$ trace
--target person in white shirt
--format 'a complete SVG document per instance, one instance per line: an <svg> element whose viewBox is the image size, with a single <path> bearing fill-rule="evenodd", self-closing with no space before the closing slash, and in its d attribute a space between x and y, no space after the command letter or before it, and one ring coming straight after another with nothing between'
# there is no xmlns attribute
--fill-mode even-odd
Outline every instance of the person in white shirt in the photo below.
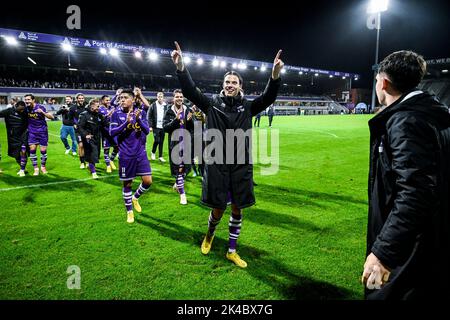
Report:
<svg viewBox="0 0 450 320"><path fill-rule="evenodd" d="M167 103L164 100L164 96L163 92L157 92L157 100L150 106L148 114L148 120L150 127L150 131L153 131L154 141L151 154L151 161L156 159L156 150L158 147L159 155L159 159L162 163L166 161L163 157L163 148L165 133L163 127L163 120L166 110Z"/></svg>

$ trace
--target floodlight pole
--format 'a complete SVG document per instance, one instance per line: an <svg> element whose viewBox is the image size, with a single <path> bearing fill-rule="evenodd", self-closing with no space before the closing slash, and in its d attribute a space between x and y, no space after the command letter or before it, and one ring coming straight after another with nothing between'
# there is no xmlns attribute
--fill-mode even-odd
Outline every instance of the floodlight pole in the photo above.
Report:
<svg viewBox="0 0 450 320"><path fill-rule="evenodd" d="M381 24L381 12L378 12L377 15L377 24L376 22L377 34L376 46L375 63L373 68L374 74L373 83L372 100L369 112L370 112L375 108L376 98L376 83L377 67L379 56L379 43Z"/></svg>

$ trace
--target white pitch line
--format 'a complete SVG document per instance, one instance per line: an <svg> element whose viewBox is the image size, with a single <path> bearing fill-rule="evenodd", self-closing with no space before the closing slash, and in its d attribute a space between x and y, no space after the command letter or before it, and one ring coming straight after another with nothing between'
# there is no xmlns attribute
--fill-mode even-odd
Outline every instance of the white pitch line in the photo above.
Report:
<svg viewBox="0 0 450 320"><path fill-rule="evenodd" d="M43 187L44 186L61 184L72 183L81 182L83 181L96 180L92 178L86 178L84 179L71 180L52 182L39 184L23 186L8 188L6 188L0 189L0 192L4 192L9 191L20 189L31 188ZM115 174L110 176L102 176L97 179L102 179L111 178L113 177L118 178Z"/></svg>
<svg viewBox="0 0 450 320"><path fill-rule="evenodd" d="M340 138L338 136L332 133L325 131L317 130L306 128L301 128L301 130L304 130L316 132L325 134L330 135L336 138Z"/></svg>

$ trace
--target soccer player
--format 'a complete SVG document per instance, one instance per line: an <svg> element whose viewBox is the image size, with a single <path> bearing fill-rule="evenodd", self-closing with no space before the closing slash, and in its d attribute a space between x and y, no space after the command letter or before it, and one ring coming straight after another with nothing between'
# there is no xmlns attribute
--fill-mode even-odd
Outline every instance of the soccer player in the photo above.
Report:
<svg viewBox="0 0 450 320"><path fill-rule="evenodd" d="M163 147L165 135L165 132L163 128L163 120L166 110L167 105L164 99L164 92L157 92L157 100L153 103L152 103L148 112L148 121L150 125L150 129L153 133L154 140L151 153L151 161L156 159L156 150L158 147L159 155L159 161L166 162L166 161L163 157Z"/></svg>
<svg viewBox="0 0 450 320"><path fill-rule="evenodd" d="M141 89L137 87L135 87L133 91L135 98L134 103L136 107L143 109L147 111L149 109L150 105L148 101L144 96L142 93Z"/></svg>
<svg viewBox="0 0 450 320"><path fill-rule="evenodd" d="M110 148L113 147L113 154L117 155L118 151L118 147L113 138L109 134L109 128L110 118L115 108L111 106L110 100L111 100L109 96L105 95L101 97L101 104L99 108L99 113L105 117L105 125L102 129L102 140L104 156L104 159L107 167L106 168L107 173L111 173L112 171L117 169L114 163L114 159L111 160L109 153Z"/></svg>
<svg viewBox="0 0 450 320"><path fill-rule="evenodd" d="M84 147L85 158L89 163L89 168L93 179L98 179L98 176L96 172L95 164L99 162L100 145L101 141L101 128L105 127L106 121L103 115L99 113L99 101L96 99L90 99L87 110L83 112L79 115L78 130L81 136Z"/></svg>
<svg viewBox="0 0 450 320"><path fill-rule="evenodd" d="M48 129L46 121L46 118L50 119L54 119L53 115L47 112L44 106L36 103L34 95L30 94L24 95L24 100L27 107L28 121L28 143L30 147L30 156L34 169L34 176L38 176L39 174L36 151L38 146L40 146L41 160L41 171L43 174L47 174L46 165L47 157L48 135Z"/></svg>
<svg viewBox="0 0 450 320"><path fill-rule="evenodd" d="M58 115L62 115L62 124L60 132L60 137L66 149L65 154L69 154L71 150L72 150L73 157L77 155L77 143L75 135L74 127L74 113L69 111L72 106L72 102L73 100L71 96L65 96L65 104L55 113ZM67 136L70 135L72 142L72 149L70 147L68 141Z"/></svg>
<svg viewBox="0 0 450 320"><path fill-rule="evenodd" d="M25 169L27 161L28 137L28 118L26 110L26 106L23 101L19 101L13 106L4 110L0 111L0 117L4 117L6 126L8 143L8 155L16 159L16 161L20 166L20 170L16 173L21 177L25 177Z"/></svg>
<svg viewBox="0 0 450 320"><path fill-rule="evenodd" d="M111 118L109 134L113 137L117 137L120 155L119 162L119 176L121 181L123 181L123 197L127 214L127 223L134 223L133 205L137 212L141 212L142 209L138 201L141 195L149 189L152 183L151 169L146 150L146 136L150 133L145 110L137 108L134 104L134 94L132 90L122 90L119 97L120 107L115 110ZM142 182L132 197L132 182L137 176L141 176Z"/></svg>
<svg viewBox="0 0 450 320"><path fill-rule="evenodd" d="M181 136L179 141L172 141L172 134L177 129L182 129L191 130L193 127L193 121L192 114L188 108L183 103L184 98L181 90L177 88L174 92L173 104L166 112L163 123L164 131L168 133L169 143L168 142L169 150L169 158L171 173L176 179L174 187L178 192L180 196L180 204L185 205L187 204L187 200L184 188L184 178L190 170L190 163L186 163L178 161L186 151L189 146L189 153L190 151L190 136ZM177 144L180 143L180 150L179 159L173 159L172 151ZM188 147L185 145L187 140L189 140Z"/></svg>
<svg viewBox="0 0 450 320"><path fill-rule="evenodd" d="M79 115L86 110L86 104L84 95L82 93L78 93L76 96L76 104L70 108L70 112L73 114L74 122L74 126L75 132L78 142L78 153L80 161L80 169L84 169L86 166L85 167L84 149L83 142L80 133L78 129Z"/></svg>
<svg viewBox="0 0 450 320"><path fill-rule="evenodd" d="M280 84L280 72L285 63L280 59L281 49L277 54L274 60L272 74L264 93L252 101L246 100L243 96L242 88L243 82L242 77L236 72L232 71L225 74L221 93L210 98L203 94L195 85L183 62L181 49L175 41L176 50L172 51L172 59L177 69L177 74L184 96L199 108L206 114L206 130L215 129L221 132L223 137L226 137L226 131L242 129L244 131L251 130L252 123L251 118L261 112L275 101ZM227 197L230 193L232 213L229 222L229 247L226 257L241 268L247 268L247 263L240 258L236 251L237 240L241 231L242 215L242 209L251 206L255 203L252 180L253 165L247 161L251 155L251 144L245 144L245 164L230 164L206 163L203 182L202 195L202 202L213 209L209 214L208 231L201 245L202 254L209 254L217 225L220 221L227 206ZM238 148L234 145L233 159L237 158ZM226 141L222 141L225 151L226 149Z"/></svg>

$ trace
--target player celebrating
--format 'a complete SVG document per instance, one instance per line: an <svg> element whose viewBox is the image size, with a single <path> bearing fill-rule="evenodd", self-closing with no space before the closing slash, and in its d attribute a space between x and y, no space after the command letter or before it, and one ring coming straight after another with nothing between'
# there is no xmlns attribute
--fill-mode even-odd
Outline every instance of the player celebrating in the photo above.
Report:
<svg viewBox="0 0 450 320"><path fill-rule="evenodd" d="M173 159L172 150L180 142L180 149L179 159L183 158L183 154L189 148L190 153L190 137L181 136L179 142L175 141L172 141L172 133L177 129L193 130L193 123L192 114L188 108L183 103L184 98L181 90L177 89L174 93L173 105L168 109L164 117L163 123L164 131L168 133L169 137L169 157L171 172L172 176L176 177L176 181L174 186L177 190L180 196L180 204L185 205L187 204L187 200L184 188L184 179L186 175L190 170L190 163L179 162L178 159Z"/></svg>
<svg viewBox="0 0 450 320"><path fill-rule="evenodd" d="M82 140L81 135L78 129L79 115L86 110L86 104L84 95L82 93L78 93L76 96L76 103L70 109L71 114L73 115L74 123L75 134L77 138L78 142L78 153L80 161L80 169L84 169L85 167L84 148Z"/></svg>
<svg viewBox="0 0 450 320"><path fill-rule="evenodd" d="M117 140L120 154L119 163L119 176L121 181L123 181L123 197L127 213L127 223L134 223L133 205L137 212L141 212L142 210L138 200L140 196L150 188L152 181L151 170L146 151L146 137L149 133L149 127L145 111L134 106L134 94L132 90L122 90L119 97L120 107L116 109L111 118L109 134L113 137L117 137ZM137 176L141 176L142 182L132 197L132 185L133 179Z"/></svg>
<svg viewBox="0 0 450 320"><path fill-rule="evenodd" d="M48 135L48 128L45 118L54 119L53 115L47 112L44 106L36 103L34 95L30 94L24 95L24 100L27 107L28 117L28 128L29 136L28 141L30 148L30 156L34 169L34 176L38 176L39 174L36 151L38 146L40 146L41 160L41 171L43 174L47 174L46 165L47 157Z"/></svg>
<svg viewBox="0 0 450 320"><path fill-rule="evenodd" d="M89 168L93 179L98 179L98 176L96 172L95 164L98 163L100 149L101 135L101 128L105 126L106 121L103 115L99 113L99 102L96 98L89 101L87 110L81 113L79 117L78 129L81 136L82 140L84 146L85 158L89 163Z"/></svg>
<svg viewBox="0 0 450 320"><path fill-rule="evenodd" d="M28 121L27 117L26 106L23 101L19 101L13 106L4 110L0 111L0 117L4 117L6 126L8 143L8 155L16 159L16 161L20 166L20 170L16 173L21 177L25 177L25 169L27 161L28 133Z"/></svg>
<svg viewBox="0 0 450 320"><path fill-rule="evenodd" d="M263 94L252 101L248 101L243 97L242 88L243 82L241 76L236 72L232 71L225 74L223 84L223 89L221 93L210 98L204 95L195 85L183 62L182 53L179 45L175 41L176 49L172 53L172 59L177 68L177 74L184 96L199 108L206 114L206 129L217 129L222 133L222 137L226 137L226 131L231 129L235 131L240 129L244 131L251 130L251 118L261 112L275 101L280 84L280 72L284 64L280 58L281 50L277 53L273 64L272 75ZM252 180L253 174L253 166L249 161L251 153L251 144L245 144L245 151L242 147L245 157L245 164L228 164L206 163L203 182L202 195L202 202L213 209L210 213L208 225L208 231L201 246L202 254L208 254L211 248L215 230L227 206L227 196L230 192L232 212L229 222L229 248L226 257L242 268L247 267L247 263L239 257L236 251L237 240L240 233L242 220L242 209L251 206L255 203ZM239 156L237 149L241 149L234 145L233 160ZM226 141L223 141L224 149L226 151Z"/></svg>

